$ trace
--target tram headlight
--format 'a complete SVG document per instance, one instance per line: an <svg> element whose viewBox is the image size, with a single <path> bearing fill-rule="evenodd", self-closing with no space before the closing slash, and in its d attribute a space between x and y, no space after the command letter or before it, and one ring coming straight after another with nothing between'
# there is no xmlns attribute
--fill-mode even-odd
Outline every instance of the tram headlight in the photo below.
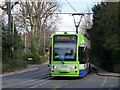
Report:
<svg viewBox="0 0 120 90"><path fill-rule="evenodd" d="M53 66L53 69L57 69L57 66Z"/></svg>
<svg viewBox="0 0 120 90"><path fill-rule="evenodd" d="M77 69L77 66L73 66L72 69Z"/></svg>

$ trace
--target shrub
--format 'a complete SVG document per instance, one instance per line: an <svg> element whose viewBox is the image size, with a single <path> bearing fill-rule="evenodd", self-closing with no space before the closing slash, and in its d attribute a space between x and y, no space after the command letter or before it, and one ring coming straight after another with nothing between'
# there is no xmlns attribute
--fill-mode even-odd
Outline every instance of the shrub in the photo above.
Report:
<svg viewBox="0 0 120 90"><path fill-rule="evenodd" d="M30 64L37 64L41 62L41 59L39 54L38 53L34 53L28 52L29 53L25 53L22 55L22 59L26 61ZM28 58L32 58L32 60L28 60Z"/></svg>
<svg viewBox="0 0 120 90"><path fill-rule="evenodd" d="M13 71L27 66L27 62L23 60L18 60L7 58L5 59L7 60L3 60L2 63L2 70L3 74L5 72Z"/></svg>

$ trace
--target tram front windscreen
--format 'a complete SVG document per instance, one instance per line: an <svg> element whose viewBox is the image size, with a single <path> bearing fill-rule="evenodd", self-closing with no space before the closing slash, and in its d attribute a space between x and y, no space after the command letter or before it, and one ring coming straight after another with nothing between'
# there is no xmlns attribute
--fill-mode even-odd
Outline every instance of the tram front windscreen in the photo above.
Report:
<svg viewBox="0 0 120 90"><path fill-rule="evenodd" d="M54 52L53 59L55 61L62 61L60 60L65 61L76 61L76 52L77 40L77 36L75 35L55 35L54 38L54 47L53 54Z"/></svg>

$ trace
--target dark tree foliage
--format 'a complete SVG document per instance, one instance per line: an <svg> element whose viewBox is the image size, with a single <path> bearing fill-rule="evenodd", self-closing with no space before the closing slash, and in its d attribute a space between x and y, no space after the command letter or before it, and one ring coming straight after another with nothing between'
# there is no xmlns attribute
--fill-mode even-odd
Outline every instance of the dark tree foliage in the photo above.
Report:
<svg viewBox="0 0 120 90"><path fill-rule="evenodd" d="M3 72L13 71L17 69L24 68L22 67L26 67L27 63L26 61L22 60L23 45L23 41L21 39L20 34L19 36L17 29L16 31L16 27L14 24L14 33L9 31L10 30L6 27L8 26L3 23L2 26L2 72L5 73Z"/></svg>
<svg viewBox="0 0 120 90"><path fill-rule="evenodd" d="M15 58L20 59L21 54L23 50L23 45L20 35L19 36L17 29L16 31L16 26L14 26L14 34L9 32L7 28L8 27L3 25L2 28L2 59L4 60L6 58ZM11 53L10 51L11 48L13 48L12 52ZM11 54L10 56L10 52Z"/></svg>
<svg viewBox="0 0 120 90"><path fill-rule="evenodd" d="M21 55L23 51L23 46L24 48L23 42L19 34L18 33L17 28L16 30L16 25L14 28L14 33L13 37L14 35L13 42L14 42L13 47L14 49L13 54L13 58L17 59L21 59Z"/></svg>
<svg viewBox="0 0 120 90"><path fill-rule="evenodd" d="M113 70L113 66L116 64L120 63L120 59L118 55L119 54L120 56L120 24L119 26L120 22L120 1L119 3L117 2L103 2L101 3L96 5L92 8L93 14L94 12L93 17L93 26L89 32L88 32L90 36L91 41L92 53L92 58L96 59L96 62L100 62L99 64L105 68L111 71Z"/></svg>

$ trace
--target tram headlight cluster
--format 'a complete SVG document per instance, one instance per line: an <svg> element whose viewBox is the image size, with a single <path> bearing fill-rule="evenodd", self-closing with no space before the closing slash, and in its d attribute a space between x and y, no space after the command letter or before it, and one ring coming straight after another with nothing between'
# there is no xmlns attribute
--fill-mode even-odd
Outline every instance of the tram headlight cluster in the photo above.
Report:
<svg viewBox="0 0 120 90"><path fill-rule="evenodd" d="M72 66L72 69L77 69L77 66Z"/></svg>
<svg viewBox="0 0 120 90"><path fill-rule="evenodd" d="M78 66L76 65L59 65L53 64L52 66L52 70L61 70L59 69L63 68L71 70L77 70L78 68Z"/></svg>
<svg viewBox="0 0 120 90"><path fill-rule="evenodd" d="M57 69L57 66L53 65L53 69Z"/></svg>

